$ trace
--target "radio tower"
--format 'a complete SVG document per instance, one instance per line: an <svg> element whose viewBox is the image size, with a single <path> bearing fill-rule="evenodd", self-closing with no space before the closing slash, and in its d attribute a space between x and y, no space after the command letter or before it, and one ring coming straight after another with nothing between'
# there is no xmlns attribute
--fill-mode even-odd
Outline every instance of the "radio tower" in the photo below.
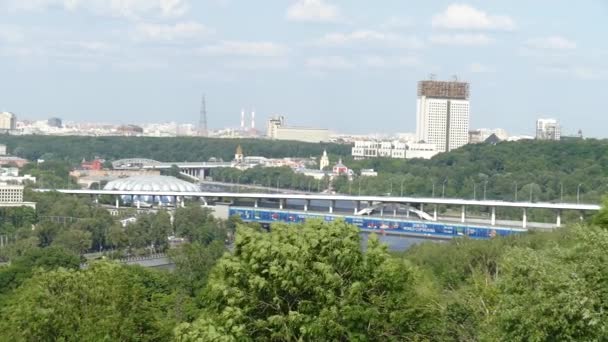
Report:
<svg viewBox="0 0 608 342"><path fill-rule="evenodd" d="M206 137L208 136L207 118L206 105L205 95L203 93L200 115L198 128L198 132L199 136Z"/></svg>

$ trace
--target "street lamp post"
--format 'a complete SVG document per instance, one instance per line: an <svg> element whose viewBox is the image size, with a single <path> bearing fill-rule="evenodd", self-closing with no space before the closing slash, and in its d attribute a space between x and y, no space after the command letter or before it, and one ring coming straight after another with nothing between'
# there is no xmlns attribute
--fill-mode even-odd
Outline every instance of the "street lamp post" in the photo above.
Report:
<svg viewBox="0 0 608 342"><path fill-rule="evenodd" d="M519 183L515 182L515 195L514 199L516 203L518 199L518 184Z"/></svg>
<svg viewBox="0 0 608 342"><path fill-rule="evenodd" d="M434 199L435 195L435 184L433 181L432 186L432 196Z"/></svg>
<svg viewBox="0 0 608 342"><path fill-rule="evenodd" d="M400 196L403 197L404 189L404 183L406 179L405 178L401 181L400 190Z"/></svg>
<svg viewBox="0 0 608 342"><path fill-rule="evenodd" d="M578 183L577 190L577 204L581 203L580 202L580 189L583 184L581 182L579 185Z"/></svg>
<svg viewBox="0 0 608 342"><path fill-rule="evenodd" d="M563 203L563 182L560 182L560 202Z"/></svg>
<svg viewBox="0 0 608 342"><path fill-rule="evenodd" d="M442 185L442 198L446 197L445 196L445 190L446 184L448 180L448 178L446 177L443 182Z"/></svg>
<svg viewBox="0 0 608 342"><path fill-rule="evenodd" d="M310 194L311 190L311 186L312 180L309 180L308 185L308 191Z"/></svg>
<svg viewBox="0 0 608 342"><path fill-rule="evenodd" d="M358 187L358 196L361 196L361 182L362 178L359 178Z"/></svg>
<svg viewBox="0 0 608 342"><path fill-rule="evenodd" d="M352 195L352 182L349 178L349 195Z"/></svg>
<svg viewBox="0 0 608 342"><path fill-rule="evenodd" d="M238 176L237 179L237 192L241 193L240 192L240 179L242 175L242 174Z"/></svg>
<svg viewBox="0 0 608 342"><path fill-rule="evenodd" d="M473 189L474 190L473 193L473 200L476 200L476 184L474 181L473 186L474 186Z"/></svg>
<svg viewBox="0 0 608 342"><path fill-rule="evenodd" d="M277 193L279 193L280 179L280 177L278 177L277 180L277 185L276 189Z"/></svg>
<svg viewBox="0 0 608 342"><path fill-rule="evenodd" d="M390 184L390 189L389 193L392 197L393 189L393 183L391 179Z"/></svg>
<svg viewBox="0 0 608 342"><path fill-rule="evenodd" d="M485 181L484 182L483 194L484 202L487 198L486 196L487 190L486 192L487 188L488 181L487 180Z"/></svg>

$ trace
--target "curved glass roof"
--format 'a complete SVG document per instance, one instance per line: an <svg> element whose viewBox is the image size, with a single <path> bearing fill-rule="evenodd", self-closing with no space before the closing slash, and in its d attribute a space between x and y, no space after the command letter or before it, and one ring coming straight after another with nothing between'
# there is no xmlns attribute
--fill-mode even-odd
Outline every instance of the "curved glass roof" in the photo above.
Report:
<svg viewBox="0 0 608 342"><path fill-rule="evenodd" d="M108 182L104 188L104 190L116 190L151 191L158 192L162 191L183 192L196 192L201 190L196 185L170 176L136 176L132 177L129 177Z"/></svg>

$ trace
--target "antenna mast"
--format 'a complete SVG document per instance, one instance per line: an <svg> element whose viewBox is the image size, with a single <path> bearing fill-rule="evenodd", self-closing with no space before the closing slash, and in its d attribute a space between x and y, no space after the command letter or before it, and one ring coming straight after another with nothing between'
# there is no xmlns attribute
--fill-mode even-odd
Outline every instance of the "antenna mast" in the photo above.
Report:
<svg viewBox="0 0 608 342"><path fill-rule="evenodd" d="M206 103L205 95L203 94L199 121L198 130L199 136L206 137L208 136L207 118Z"/></svg>

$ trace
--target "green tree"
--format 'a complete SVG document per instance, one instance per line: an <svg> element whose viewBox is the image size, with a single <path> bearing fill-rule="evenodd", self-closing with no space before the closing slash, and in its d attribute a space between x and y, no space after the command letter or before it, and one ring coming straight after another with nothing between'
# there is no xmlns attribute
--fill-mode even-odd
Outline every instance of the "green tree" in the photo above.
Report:
<svg viewBox="0 0 608 342"><path fill-rule="evenodd" d="M421 340L433 338L432 329L438 318L438 311L417 288L415 270L402 260L390 258L385 247L374 237L370 237L366 253L361 250L358 229L339 221L327 224L316 220L297 226L275 225L270 233L261 233L249 228L241 228L237 236L234 253L220 260L203 292L205 305L201 317L193 323L180 325L176 331L178 341L213 340L237 341L258 340L396 340Z"/></svg>
<svg viewBox="0 0 608 342"><path fill-rule="evenodd" d="M64 248L78 255L82 255L91 248L92 243L91 232L85 231L78 229L64 229L58 234L56 238L53 242L53 244Z"/></svg>
<svg viewBox="0 0 608 342"><path fill-rule="evenodd" d="M104 262L94 264L87 270L79 271L62 269L38 274L23 284L0 310L0 340L33 341L168 341L171 330L163 320L164 308L158 305L156 298L160 295L169 295L167 284L159 278L137 269Z"/></svg>
<svg viewBox="0 0 608 342"><path fill-rule="evenodd" d="M597 341L605 339L608 324L608 256L605 252L608 241L608 231L592 227L574 227L569 235L570 241L539 250L515 248L508 252L503 263L501 276L497 279L498 298L493 317L483 331L488 339L515 341Z"/></svg>
<svg viewBox="0 0 608 342"><path fill-rule="evenodd" d="M156 249L160 251L164 251L168 246L168 238L172 233L173 229L170 218L169 214L165 211L159 211L152 219L150 228L150 232L152 243Z"/></svg>
<svg viewBox="0 0 608 342"><path fill-rule="evenodd" d="M0 268L0 304L2 301L2 297L22 284L27 279L31 277L35 271L39 269L44 270L51 270L61 267L69 269L77 269L80 264L80 260L78 256L61 248L53 247L47 248L31 248L25 251L21 256L14 258L10 266L4 268Z"/></svg>
<svg viewBox="0 0 608 342"><path fill-rule="evenodd" d="M223 241L217 240L208 245L204 245L198 242L184 244L175 249L171 250L169 254L176 267L175 274L179 281L181 286L190 296L194 296L203 288L207 281L208 276L212 268L216 263L219 258L223 255L226 250Z"/></svg>

